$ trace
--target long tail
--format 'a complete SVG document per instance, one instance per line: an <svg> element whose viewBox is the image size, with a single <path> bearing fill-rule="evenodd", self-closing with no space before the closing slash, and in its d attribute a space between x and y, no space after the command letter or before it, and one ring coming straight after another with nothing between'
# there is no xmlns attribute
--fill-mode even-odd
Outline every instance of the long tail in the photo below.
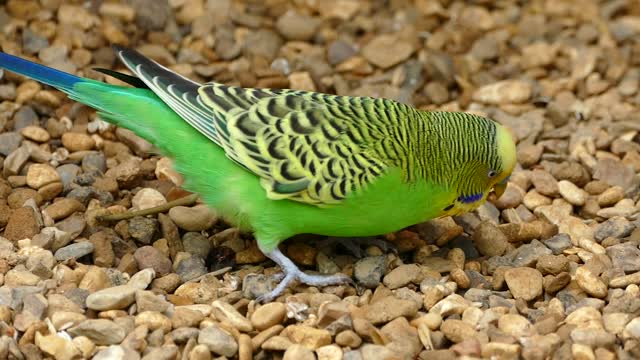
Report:
<svg viewBox="0 0 640 360"><path fill-rule="evenodd" d="M164 147L162 139L164 134L160 134L163 127L179 125L182 120L152 91L147 88L136 88L112 85L90 79L80 77L67 73L8 54L0 52L0 67L13 72L20 74L56 88L65 93L72 99L97 109L103 119L112 123L129 129L158 146ZM161 119L170 120L163 123Z"/></svg>
<svg viewBox="0 0 640 360"><path fill-rule="evenodd" d="M75 84L82 81L89 81L89 79L84 79L80 77L38 64L6 53L0 52L0 67L8 70L28 77L43 83L54 87L68 94L72 93Z"/></svg>

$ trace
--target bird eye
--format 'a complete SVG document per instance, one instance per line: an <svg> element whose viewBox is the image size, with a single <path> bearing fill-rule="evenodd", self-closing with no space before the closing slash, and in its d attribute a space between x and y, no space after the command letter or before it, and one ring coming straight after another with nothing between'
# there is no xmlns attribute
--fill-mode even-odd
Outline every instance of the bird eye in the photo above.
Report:
<svg viewBox="0 0 640 360"><path fill-rule="evenodd" d="M492 178L496 176L497 174L498 173L494 170L490 170L487 175L490 178Z"/></svg>

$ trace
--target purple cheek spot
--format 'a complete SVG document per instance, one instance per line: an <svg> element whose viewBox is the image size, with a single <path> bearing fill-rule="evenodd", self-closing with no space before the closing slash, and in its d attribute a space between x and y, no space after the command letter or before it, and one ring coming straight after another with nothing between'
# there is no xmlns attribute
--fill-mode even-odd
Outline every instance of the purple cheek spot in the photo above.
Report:
<svg viewBox="0 0 640 360"><path fill-rule="evenodd" d="M458 197L458 201L466 204L469 203L473 203L483 198L483 193L479 193L477 194L476 194L465 196L462 195Z"/></svg>

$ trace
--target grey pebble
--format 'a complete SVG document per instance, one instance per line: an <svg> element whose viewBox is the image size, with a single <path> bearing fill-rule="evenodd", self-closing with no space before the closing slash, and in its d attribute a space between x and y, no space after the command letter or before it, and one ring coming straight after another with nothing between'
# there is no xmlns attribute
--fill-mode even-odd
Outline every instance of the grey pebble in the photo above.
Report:
<svg viewBox="0 0 640 360"><path fill-rule="evenodd" d="M61 248L56 251L54 257L59 261L65 261L73 258L77 259L89 254L93 252L94 248L93 243L87 241L84 241L72 244L71 244Z"/></svg>

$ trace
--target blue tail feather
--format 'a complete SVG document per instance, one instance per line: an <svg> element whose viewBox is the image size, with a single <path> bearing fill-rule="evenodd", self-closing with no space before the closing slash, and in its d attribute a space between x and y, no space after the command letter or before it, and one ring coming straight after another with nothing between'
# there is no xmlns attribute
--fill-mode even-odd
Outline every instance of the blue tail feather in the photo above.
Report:
<svg viewBox="0 0 640 360"><path fill-rule="evenodd" d="M0 67L8 70L28 77L61 90L68 93L73 92L73 88L76 83L89 80L55 69L42 65L2 52L0 52Z"/></svg>

